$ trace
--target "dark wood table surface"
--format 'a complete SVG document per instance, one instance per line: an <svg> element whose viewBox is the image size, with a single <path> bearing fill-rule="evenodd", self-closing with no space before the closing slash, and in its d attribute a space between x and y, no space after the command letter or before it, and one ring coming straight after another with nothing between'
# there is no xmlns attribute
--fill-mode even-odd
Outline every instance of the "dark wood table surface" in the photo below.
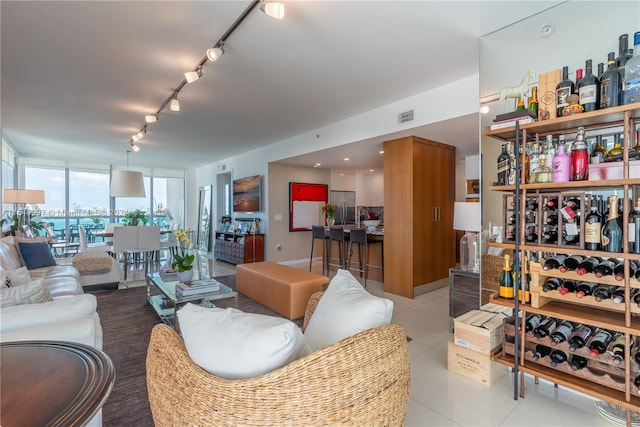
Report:
<svg viewBox="0 0 640 427"><path fill-rule="evenodd" d="M97 414L112 390L115 380L115 369L110 357L100 350L86 345L68 342L50 341L21 341L0 344L0 423L3 427L24 426L70 426L85 425Z"/></svg>

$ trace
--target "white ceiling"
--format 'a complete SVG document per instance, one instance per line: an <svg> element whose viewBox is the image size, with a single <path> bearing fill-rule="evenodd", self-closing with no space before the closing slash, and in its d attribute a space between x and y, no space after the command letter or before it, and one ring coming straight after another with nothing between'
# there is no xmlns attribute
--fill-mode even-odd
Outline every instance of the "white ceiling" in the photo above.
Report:
<svg viewBox="0 0 640 427"><path fill-rule="evenodd" d="M503 1L489 2L433 1L286 1L285 20L273 20L255 8L227 41L222 60L205 64L203 77L180 91L181 112L162 111L159 122L149 125L139 153L131 154L132 166L183 168L197 167L306 132L459 79L478 72L479 37L559 3L555 1ZM1 27L1 113L3 137L22 155L77 161L123 164L130 137L144 125L144 114L154 113L184 78L182 73L193 68L251 2L247 1L135 1L1 1L0 5ZM473 115L411 131L418 135L459 146L459 153L474 152L478 139L478 118ZM300 165L323 161L323 167L348 170L340 156L316 153L289 161ZM379 167L368 163L361 168ZM340 162L328 164L335 157Z"/></svg>

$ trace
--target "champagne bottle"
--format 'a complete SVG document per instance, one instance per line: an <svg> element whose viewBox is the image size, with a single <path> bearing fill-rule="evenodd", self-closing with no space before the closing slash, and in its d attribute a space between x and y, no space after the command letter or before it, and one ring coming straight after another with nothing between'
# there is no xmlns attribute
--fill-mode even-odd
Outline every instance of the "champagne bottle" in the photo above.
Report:
<svg viewBox="0 0 640 427"><path fill-rule="evenodd" d="M533 355L532 360L534 361L538 361L538 360L547 356L550 354L552 349L548 347L541 344L537 344L536 347L536 353Z"/></svg>
<svg viewBox="0 0 640 427"><path fill-rule="evenodd" d="M570 336L574 326L568 321L563 321L550 335L550 344L553 348L558 344L566 341Z"/></svg>
<svg viewBox="0 0 640 427"><path fill-rule="evenodd" d="M504 266L500 277L500 281L499 296L503 298L510 299L514 299L514 285L512 273L511 268L510 257L508 254L504 256Z"/></svg>
<svg viewBox="0 0 640 427"><path fill-rule="evenodd" d="M524 287L524 302L529 304L531 300L530 295L530 284L531 278L529 266L529 262L528 257L525 256L525 272L522 283ZM521 302L523 300L522 295L522 290L518 288L518 298ZM517 283L517 279L513 282Z"/></svg>
<svg viewBox="0 0 640 427"><path fill-rule="evenodd" d="M543 267L544 270L557 269L563 264L567 256L562 254L557 254L551 258L545 260Z"/></svg>
<svg viewBox="0 0 640 427"><path fill-rule="evenodd" d="M532 92L531 98L529 100L528 111L530 111L537 119L538 115L538 110L539 102L537 97L537 93L538 89L535 85L531 90Z"/></svg>
<svg viewBox="0 0 640 427"><path fill-rule="evenodd" d="M560 287L563 283L563 279L558 278L554 277L548 277L542 287L543 291L544 292L548 292L550 291L559 289Z"/></svg>
<svg viewBox="0 0 640 427"><path fill-rule="evenodd" d="M497 159L497 185L501 186L508 184L510 171L510 158L506 148L506 144L502 144L502 150L500 154Z"/></svg>
<svg viewBox="0 0 640 427"><path fill-rule="evenodd" d="M588 360L587 358L581 356L575 355L573 355L570 362L571 368L573 371L577 371L587 366Z"/></svg>
<svg viewBox="0 0 640 427"><path fill-rule="evenodd" d="M614 252L622 252L622 228L618 217L617 196L613 195L609 197L609 213L608 218L602 229L601 243L603 251Z"/></svg>
<svg viewBox="0 0 640 427"><path fill-rule="evenodd" d="M592 197L591 203L590 212L585 219L585 249L590 250L601 250L601 231L603 220L602 216L599 214L597 206L597 200Z"/></svg>
<svg viewBox="0 0 640 427"><path fill-rule="evenodd" d="M636 201L636 205L633 211L629 216L628 229L628 241L629 253L640 254L640 197Z"/></svg>
<svg viewBox="0 0 640 427"><path fill-rule="evenodd" d="M585 139L585 131L583 127L579 127L577 136L572 146L571 157L571 181L586 180L588 179L588 169L589 159L588 148Z"/></svg>
<svg viewBox="0 0 640 427"><path fill-rule="evenodd" d="M586 61L585 68L585 75L581 80L579 84L579 93L580 103L583 107L585 112L594 111L599 108L600 100L599 98L600 94L600 81L596 76L592 74L592 60L590 59Z"/></svg>
<svg viewBox="0 0 640 427"><path fill-rule="evenodd" d="M588 257L581 255L572 255L565 258L563 265L558 268L562 272L573 271L578 269L581 263L585 261Z"/></svg>
<svg viewBox="0 0 640 427"><path fill-rule="evenodd" d="M589 296L593 294L593 290L596 288L597 284L593 282L579 282L577 288L576 297L578 298L582 298L585 296Z"/></svg>
<svg viewBox="0 0 640 427"><path fill-rule="evenodd" d="M529 332L534 330L541 322L543 319L542 315L536 314L529 314L529 315L526 320L525 325L525 332Z"/></svg>
<svg viewBox="0 0 640 427"><path fill-rule="evenodd" d="M593 294L595 301L600 302L606 299L611 299L613 292L618 288L615 286L600 284L593 290Z"/></svg>
<svg viewBox="0 0 640 427"><path fill-rule="evenodd" d="M517 101L516 110L516 111L521 110L525 110L525 107L523 97L519 96Z"/></svg>
<svg viewBox="0 0 640 427"><path fill-rule="evenodd" d="M558 290L560 295L565 295L569 293L574 292L576 289L576 283L573 281L569 280L565 280L562 284Z"/></svg>
<svg viewBox="0 0 640 427"><path fill-rule="evenodd" d="M553 318L551 317L547 317L534 329L533 334L538 338L544 338L550 336L554 331L559 323L558 319Z"/></svg>
<svg viewBox="0 0 640 427"><path fill-rule="evenodd" d="M591 155L591 163L595 164L604 162L604 159L608 157L608 151L606 147L602 143L603 139L601 134L596 137L596 144Z"/></svg>
<svg viewBox="0 0 640 427"><path fill-rule="evenodd" d="M607 69L603 74L601 78L600 109L608 108L622 105L622 85L623 77L619 70L615 64L615 53L613 52L608 53Z"/></svg>
<svg viewBox="0 0 640 427"><path fill-rule="evenodd" d="M555 367L559 364L566 362L568 358L566 353L560 350L554 349L551 353L549 357L551 358L550 366Z"/></svg>
<svg viewBox="0 0 640 427"><path fill-rule="evenodd" d="M589 326L585 325L579 325L574 328L571 335L568 340L569 347L572 352L574 352L580 348L584 347L587 342L592 335L593 331Z"/></svg>
<svg viewBox="0 0 640 427"><path fill-rule="evenodd" d="M621 333L617 333L613 338L609 348L609 353L613 356L613 360L614 364L619 365L624 361L625 357L625 334ZM633 347L634 342L631 338L629 343L630 347L630 351Z"/></svg>
<svg viewBox="0 0 640 427"><path fill-rule="evenodd" d="M562 70L562 81L559 82L556 87L556 104L557 106L556 117L562 117L563 108L569 106L568 99L571 94L575 92L575 86L573 81L569 79L568 74L568 66L564 66ZM615 60L614 63L615 66Z"/></svg>
<svg viewBox="0 0 640 427"><path fill-rule="evenodd" d="M602 261L602 259L598 257L589 257L582 262L581 262L576 272L579 276L583 275L587 273L592 273L597 265Z"/></svg>
<svg viewBox="0 0 640 427"><path fill-rule="evenodd" d="M612 339L612 334L608 330L602 329L598 329L589 342L588 346L591 351L591 357L596 358L600 354L604 354L608 346Z"/></svg>
<svg viewBox="0 0 640 427"><path fill-rule="evenodd" d="M616 265L617 265L618 260L612 259L611 258L602 260L594 269L594 274L599 278L606 276L612 275Z"/></svg>

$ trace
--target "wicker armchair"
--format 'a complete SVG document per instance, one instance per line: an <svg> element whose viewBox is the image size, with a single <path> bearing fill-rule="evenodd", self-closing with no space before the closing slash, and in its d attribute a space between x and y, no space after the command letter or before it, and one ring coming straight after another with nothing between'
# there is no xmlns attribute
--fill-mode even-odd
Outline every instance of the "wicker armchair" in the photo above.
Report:
<svg viewBox="0 0 640 427"><path fill-rule="evenodd" d="M286 366L256 378L240 380L226 380L208 373L195 364L189 357L182 340L173 329L165 325L156 325L152 332L146 361L148 393L155 426L283 426L342 425L365 426L402 426L405 417L409 395L410 365L406 336L401 326L392 324L365 331L295 361ZM322 293L312 295L305 317L305 326Z"/></svg>

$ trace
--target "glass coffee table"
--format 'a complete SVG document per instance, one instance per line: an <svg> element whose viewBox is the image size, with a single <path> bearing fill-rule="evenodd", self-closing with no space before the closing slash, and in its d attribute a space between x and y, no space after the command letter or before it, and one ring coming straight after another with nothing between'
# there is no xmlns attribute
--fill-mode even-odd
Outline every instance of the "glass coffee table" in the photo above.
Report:
<svg viewBox="0 0 640 427"><path fill-rule="evenodd" d="M229 298L233 298L234 307L237 307L238 294L229 287L221 283L218 291L206 293L184 296L176 296L176 287L179 283L176 274L163 275L159 272L146 274L147 302L151 305L163 322L179 330L176 320L176 311L183 305L189 302L202 305L206 307L213 307L212 301ZM215 281L215 277L211 279Z"/></svg>

